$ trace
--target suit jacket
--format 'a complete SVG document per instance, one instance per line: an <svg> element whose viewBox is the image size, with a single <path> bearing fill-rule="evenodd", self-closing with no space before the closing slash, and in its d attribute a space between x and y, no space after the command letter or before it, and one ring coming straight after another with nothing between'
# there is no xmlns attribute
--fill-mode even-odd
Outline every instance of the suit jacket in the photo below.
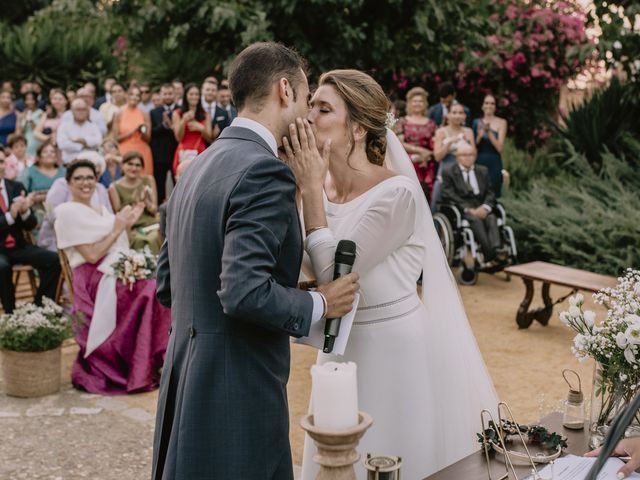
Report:
<svg viewBox="0 0 640 480"><path fill-rule="evenodd" d="M20 214L12 225L9 225L4 214L0 214L0 252L4 247L4 243L7 235L11 234L16 241L16 246L13 248L19 248L25 246L26 242L24 232L29 231L36 227L37 223L37 219L32 209L29 216L23 220ZM20 196L21 192L27 192L22 183L5 179L4 181L9 201L7 207L9 209L14 198Z"/></svg>
<svg viewBox="0 0 640 480"><path fill-rule="evenodd" d="M444 121L443 111L443 107L442 103L438 103L429 108L428 113L428 117L435 122L438 126L442 126ZM470 109L463 105L466 116L465 122L465 126L470 127L472 122Z"/></svg>
<svg viewBox="0 0 640 480"><path fill-rule="evenodd" d="M161 382L154 443L153 479L207 479L278 480L291 478L291 461L288 437L288 413L286 389L289 373L290 352L289 337L308 335L314 302L308 293L296 289L302 258L302 236L295 199L295 179L289 167L277 158L260 135L246 128L228 127L214 144L199 156L178 184L169 201L167 212L166 240L160 252L157 277L157 295L160 302L172 308L172 327Z"/></svg>
<svg viewBox="0 0 640 480"><path fill-rule="evenodd" d="M163 124L163 117L164 107L161 106L151 110L150 115L152 128L150 144L152 152L154 164L161 165L165 165L169 166L173 164L174 156L178 143L176 139L172 128L166 128ZM171 118L173 111L169 117Z"/></svg>
<svg viewBox="0 0 640 480"><path fill-rule="evenodd" d="M496 204L496 198L490 184L489 173L486 166L475 164L474 169L480 193L476 196L470 186L465 182L463 174L457 162L444 170L442 177L442 203L448 203L453 204L463 211L466 208L476 208L484 204L488 205L493 209Z"/></svg>
<svg viewBox="0 0 640 480"><path fill-rule="evenodd" d="M229 116L226 110L216 103L214 118L212 118L212 127L218 126L222 132L225 128L229 126L232 120Z"/></svg>
<svg viewBox="0 0 640 480"><path fill-rule="evenodd" d="M92 108L99 109L101 105L107 102L107 100L106 96L102 96L97 98Z"/></svg>

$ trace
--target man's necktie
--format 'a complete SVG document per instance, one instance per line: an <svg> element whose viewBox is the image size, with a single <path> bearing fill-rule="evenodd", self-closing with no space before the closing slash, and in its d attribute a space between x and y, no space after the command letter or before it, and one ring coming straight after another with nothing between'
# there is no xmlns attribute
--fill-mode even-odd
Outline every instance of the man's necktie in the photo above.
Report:
<svg viewBox="0 0 640 480"><path fill-rule="evenodd" d="M471 170L469 169L465 169L464 171L465 175L464 176L466 185L467 185L470 190L473 190L472 187L470 180L470 174Z"/></svg>
<svg viewBox="0 0 640 480"><path fill-rule="evenodd" d="M4 198L2 186L0 184L0 210L4 215L8 211L8 207ZM7 248L12 248L16 246L16 241L14 237L9 233L4 240L4 246Z"/></svg>

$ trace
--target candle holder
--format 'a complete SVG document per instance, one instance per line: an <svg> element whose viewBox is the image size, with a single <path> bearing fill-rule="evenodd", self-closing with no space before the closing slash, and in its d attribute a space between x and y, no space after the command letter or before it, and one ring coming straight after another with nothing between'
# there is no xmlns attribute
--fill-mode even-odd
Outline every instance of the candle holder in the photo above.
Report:
<svg viewBox="0 0 640 480"><path fill-rule="evenodd" d="M401 457L383 456L372 456L369 452L366 459L363 462L364 466L367 471L367 480L400 480L400 470L402 465L402 461Z"/></svg>
<svg viewBox="0 0 640 480"><path fill-rule="evenodd" d="M356 449L360 439L373 422L372 416L362 411L358 415L359 425L343 430L325 430L314 426L314 415L308 415L302 418L301 426L314 441L317 447L317 452L312 459L321 467L315 480L356 480L355 471L353 465L361 458Z"/></svg>

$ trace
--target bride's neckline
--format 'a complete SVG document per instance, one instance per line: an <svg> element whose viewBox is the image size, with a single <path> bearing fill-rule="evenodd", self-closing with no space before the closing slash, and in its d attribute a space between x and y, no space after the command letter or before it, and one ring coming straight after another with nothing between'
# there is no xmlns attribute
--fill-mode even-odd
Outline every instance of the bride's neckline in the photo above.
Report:
<svg viewBox="0 0 640 480"><path fill-rule="evenodd" d="M338 203L336 202L332 202L328 197L325 192L323 192L325 197L327 201L330 205L340 206L344 206L352 204L365 197L366 195L384 185L389 182L398 178L406 178L401 175L396 174L390 177L384 179L379 182L352 199L347 201Z"/></svg>

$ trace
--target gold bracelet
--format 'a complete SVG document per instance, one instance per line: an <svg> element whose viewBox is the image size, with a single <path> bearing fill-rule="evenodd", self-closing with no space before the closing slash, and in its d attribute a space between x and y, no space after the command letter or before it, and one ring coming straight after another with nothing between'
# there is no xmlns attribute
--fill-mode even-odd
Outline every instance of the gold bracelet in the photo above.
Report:
<svg viewBox="0 0 640 480"><path fill-rule="evenodd" d="M307 237L314 232L323 229L328 228L327 224L322 226L314 227L309 229L305 231L305 234Z"/></svg>

